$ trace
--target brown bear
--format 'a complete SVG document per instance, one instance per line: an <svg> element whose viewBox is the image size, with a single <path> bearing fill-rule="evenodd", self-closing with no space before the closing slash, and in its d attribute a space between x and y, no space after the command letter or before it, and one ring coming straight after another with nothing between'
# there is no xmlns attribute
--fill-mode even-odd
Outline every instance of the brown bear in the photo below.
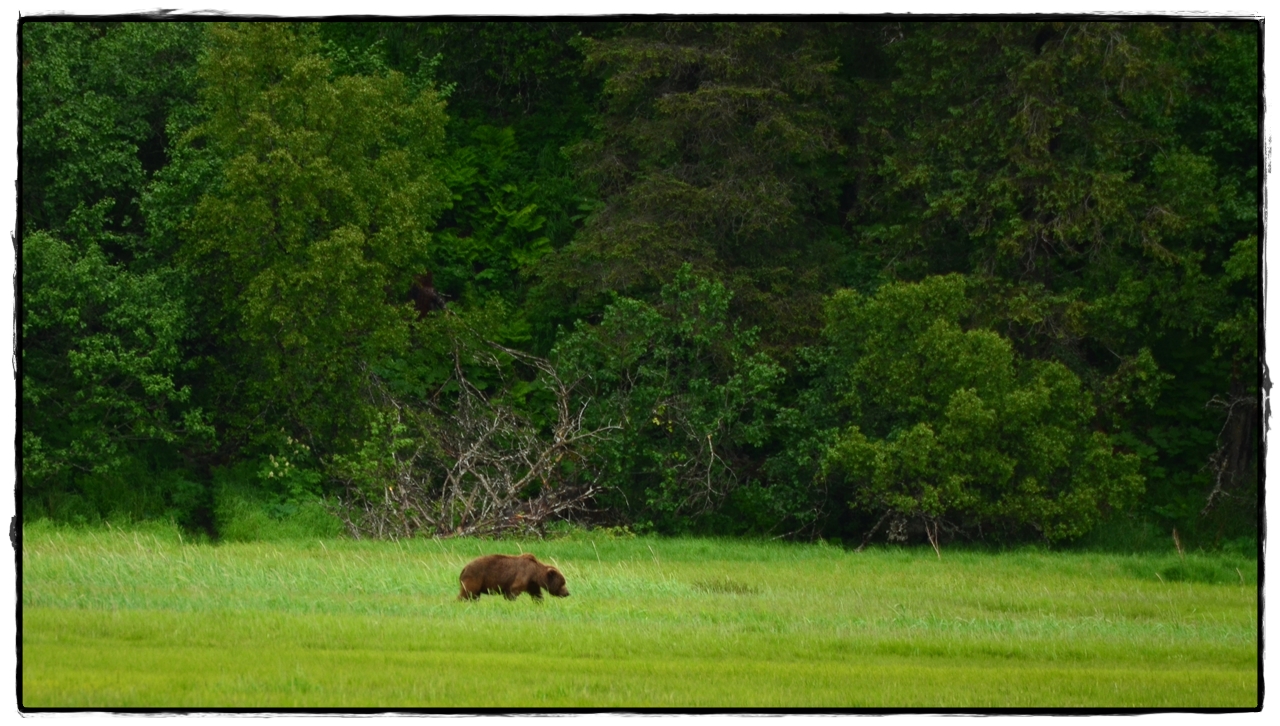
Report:
<svg viewBox="0 0 1280 726"><path fill-rule="evenodd" d="M538 562L533 554L526 553L519 556L501 555L490 555L479 557L465 566L460 575L461 589L458 600L474 600L486 593L502 593L507 599L514 600L523 592L528 592L533 599L541 601L543 589L558 597L569 597L564 576L555 568Z"/></svg>
<svg viewBox="0 0 1280 726"><path fill-rule="evenodd" d="M443 298L434 287L432 274L429 270L421 274L414 275L409 295L417 310L419 320L424 319L429 312L440 310L445 310L447 307Z"/></svg>

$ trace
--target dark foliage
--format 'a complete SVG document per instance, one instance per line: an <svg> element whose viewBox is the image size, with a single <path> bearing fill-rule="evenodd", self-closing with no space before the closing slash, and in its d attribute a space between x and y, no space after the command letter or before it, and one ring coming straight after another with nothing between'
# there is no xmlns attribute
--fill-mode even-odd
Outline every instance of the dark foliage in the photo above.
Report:
<svg viewBox="0 0 1280 726"><path fill-rule="evenodd" d="M536 532L556 517L663 531L877 540L1078 540L1096 532L1177 530L1189 546L1234 545L1256 537L1260 448L1259 24L1231 22L1095 22L655 23L89 23L41 18L21 21L22 457L24 515L76 520L110 516L167 517L216 534L229 513L259 501L267 517L330 508L358 535Z"/></svg>

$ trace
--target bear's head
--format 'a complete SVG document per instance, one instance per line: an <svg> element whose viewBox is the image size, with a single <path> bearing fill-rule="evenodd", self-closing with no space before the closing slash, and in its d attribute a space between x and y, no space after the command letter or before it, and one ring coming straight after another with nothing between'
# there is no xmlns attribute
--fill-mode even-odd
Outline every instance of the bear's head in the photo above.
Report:
<svg viewBox="0 0 1280 726"><path fill-rule="evenodd" d="M546 573L547 590L553 595L559 597L565 597L570 596L566 586L566 581L563 575L555 568L551 566Z"/></svg>

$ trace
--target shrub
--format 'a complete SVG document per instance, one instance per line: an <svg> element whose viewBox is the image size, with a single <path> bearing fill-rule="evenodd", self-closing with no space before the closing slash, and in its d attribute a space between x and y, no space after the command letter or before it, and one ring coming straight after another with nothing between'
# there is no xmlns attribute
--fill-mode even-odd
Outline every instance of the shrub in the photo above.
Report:
<svg viewBox="0 0 1280 726"><path fill-rule="evenodd" d="M600 500L624 520L638 527L670 532L696 527L701 517L713 513L742 485L749 453L766 440L783 369L765 353L753 353L755 330L741 330L728 322L729 291L721 283L696 276L687 263L661 291L657 305L622 297L607 307L599 325L580 324L554 351L563 378L576 381L589 400L585 413L593 428L616 424L620 430L597 443L595 453L605 491Z"/></svg>
<svg viewBox="0 0 1280 726"><path fill-rule="evenodd" d="M1086 534L1109 510L1127 507L1144 487L1135 457L1114 452L1105 433L1090 430L1095 408L1076 375L1058 362L1021 359L1007 340L991 330L963 328L969 309L963 277L947 276L887 285L870 298L851 291L837 292L828 307L827 331L836 352L832 359L847 423L824 460L826 473L844 482L853 508L876 513L901 529L903 520L922 520L932 540L940 527L977 533L1035 531L1047 541L1067 540Z"/></svg>

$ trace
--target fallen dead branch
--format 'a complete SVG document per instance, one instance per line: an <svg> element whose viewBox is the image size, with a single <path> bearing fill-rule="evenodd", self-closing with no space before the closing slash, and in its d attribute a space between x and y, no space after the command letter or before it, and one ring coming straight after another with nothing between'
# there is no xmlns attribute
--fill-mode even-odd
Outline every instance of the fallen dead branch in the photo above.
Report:
<svg viewBox="0 0 1280 726"><path fill-rule="evenodd" d="M414 406L393 396L385 383L370 373L368 398L380 415L360 453L335 459L334 470L345 491L334 508L354 537L387 538L476 535L537 534L550 522L587 509L597 491L588 454L595 441L620 427L616 423L590 429L583 424L589 400L574 397L578 381L565 382L547 360L482 339L454 343L452 378L429 400ZM541 428L497 395L487 395L466 376L464 361L481 363L503 374L503 354L535 370L537 381L555 396L555 422Z"/></svg>

